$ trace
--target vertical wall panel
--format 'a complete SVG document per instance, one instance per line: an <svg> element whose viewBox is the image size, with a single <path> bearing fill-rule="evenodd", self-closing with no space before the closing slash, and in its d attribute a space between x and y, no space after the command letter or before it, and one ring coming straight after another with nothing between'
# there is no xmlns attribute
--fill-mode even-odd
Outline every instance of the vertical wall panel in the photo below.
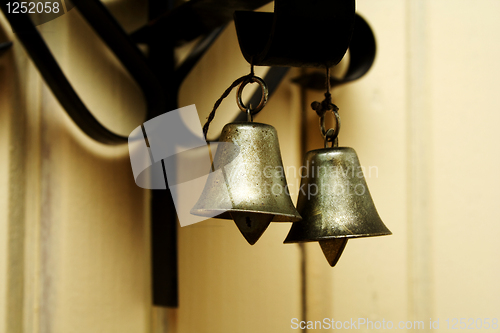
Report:
<svg viewBox="0 0 500 333"><path fill-rule="evenodd" d="M497 146L500 136L497 125L500 120L498 101L500 66L498 62L500 55L500 23L497 18L500 8L499 1L460 1L428 2L430 32L428 56L431 69L430 83L432 88L430 98L433 117L433 200L434 246L435 316L441 318L499 318L500 308L499 263L500 245L498 241L500 234L499 216L496 209L499 200L498 189L500 185L500 154Z"/></svg>
<svg viewBox="0 0 500 333"><path fill-rule="evenodd" d="M432 32L428 27L428 1L409 0L407 4L406 16L407 52L407 79L406 83L407 95L407 151L408 191L407 195L408 205L408 272L409 320L419 320L431 318L433 314L433 283L431 273L432 263L434 259L432 255L433 247L432 187L433 175L432 165L433 137L431 132L433 111L429 104L430 93L432 88L429 81L430 73L428 39Z"/></svg>
<svg viewBox="0 0 500 333"><path fill-rule="evenodd" d="M36 258L33 254L37 244L36 229L39 198L38 192L39 186L39 147L38 143L39 125L40 92L41 82L35 68L30 63L21 47L14 45L1 59L2 120L0 123L2 127L2 167L7 173L2 189L5 195L2 199L4 219L2 217L2 250L1 255L4 260L5 268L1 278L5 292L0 302L4 308L2 312L2 329L8 332L16 332L27 331L34 327L37 315L34 306L37 295L35 291ZM15 41L15 36L2 16L0 21L5 32L2 36L2 41Z"/></svg>
<svg viewBox="0 0 500 333"><path fill-rule="evenodd" d="M378 177L368 177L367 182L381 217L394 234L388 237L349 241L344 254L333 273L318 267L323 259L317 246L308 247L310 295L308 312L310 320L320 320L327 315L341 319L366 317L372 320L414 321L421 320L429 332L429 318L440 319L440 330L446 331L446 318L465 318L468 326L471 318L498 318L498 236L500 232L495 206L498 201L496 190L500 184L497 170L499 166L496 95L499 71L498 58L500 50L496 42L500 29L496 15L499 9L498 1L382 1L372 2L358 0L357 9L368 21L374 30L377 40L377 57L373 67L364 78L334 91L334 100L341 109L342 125L340 144L355 147L363 165L378 166ZM314 118L308 135L312 142L319 145ZM309 94L309 100L320 99L321 95Z"/></svg>
<svg viewBox="0 0 500 333"><path fill-rule="evenodd" d="M342 124L339 140L340 146L349 146L357 151L369 189L381 218L394 234L391 236L355 239L349 241L339 262L333 269L329 267L317 243L308 246L308 282L310 293L308 297L308 320L322 320L326 318L345 320L364 318L371 320L393 320L407 317L408 295L406 244L407 240L406 213L406 195L407 191L406 176L406 67L405 4L399 1L357 1L357 11L367 20L374 31L377 42L377 56L373 66L366 76L359 80L334 90L333 95L334 102L340 109ZM310 120L308 136L312 139L309 149L316 149L322 147L315 114L308 109ZM322 95L309 93L307 102L322 99Z"/></svg>
<svg viewBox="0 0 500 333"><path fill-rule="evenodd" d="M150 247L147 214L147 191L136 186L133 179L126 145L118 147L109 147L98 144L88 138L78 129L61 109L48 90L44 88L42 104L44 111L42 121L42 156L41 267L40 332L80 332L97 331L146 332L149 328L151 302L150 285ZM73 82L98 118L102 115L115 115L104 124L112 128L123 126L143 107L142 97L135 89L120 82L129 82L123 75L123 71L99 39L74 9L60 19L46 23L41 28L50 46ZM133 101L122 105L120 96L126 96ZM120 131L127 134L126 127ZM87 45L88 49L77 47Z"/></svg>
<svg viewBox="0 0 500 333"><path fill-rule="evenodd" d="M240 332L289 332L291 318L300 318L300 271L298 245L282 245L291 223L273 223L255 245L249 245L240 233L233 221L212 219L193 225L179 228L179 308L176 312L178 333ZM237 78L248 73L250 68L241 54L237 42L234 26L230 25L187 79L181 90L179 106L196 104L202 126L215 102L229 85ZM256 116L255 121L272 124L277 129L284 166L291 166L286 179L291 185L292 199L297 197L298 180L293 170L299 168L300 116L300 91L289 83L288 76L265 108ZM210 127L209 137L218 137L225 123L231 121L238 112L235 98L236 89L223 103ZM256 67L256 74L261 75L265 74L265 69ZM249 93L255 87L248 85Z"/></svg>
<svg viewBox="0 0 500 333"><path fill-rule="evenodd" d="M126 145L119 147L108 147L94 142L83 134L67 116L43 81L13 33L9 38L14 41L14 47L1 60L0 70L1 114L2 137L0 151L3 158L0 171L2 215L0 219L1 251L0 332L149 332L151 328L150 242L148 192L136 186L133 179ZM76 10L38 27L63 69L91 110L109 126L125 135L145 112L142 96L109 51L79 15ZM127 10L127 2L120 2L122 11L121 18L129 16L128 23L133 25L144 18L139 10ZM2 17L2 28L10 29Z"/></svg>

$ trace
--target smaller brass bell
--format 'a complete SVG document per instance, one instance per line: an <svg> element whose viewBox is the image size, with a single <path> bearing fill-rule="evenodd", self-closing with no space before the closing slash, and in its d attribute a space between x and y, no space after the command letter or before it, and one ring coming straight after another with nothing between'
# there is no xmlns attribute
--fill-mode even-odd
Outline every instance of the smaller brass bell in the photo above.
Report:
<svg viewBox="0 0 500 333"><path fill-rule="evenodd" d="M301 218L294 206L289 195L286 179L283 172L275 172L283 169L276 129L266 124L251 122L234 122L226 125L222 131L219 142L233 143L238 149L231 149L231 145L223 145L217 149L214 159L214 171L209 175L201 197L190 212L195 215L227 219L233 219L246 240L252 245L259 239L271 222L298 222Z"/></svg>
<svg viewBox="0 0 500 333"><path fill-rule="evenodd" d="M379 236L392 234L380 218L371 197L356 153L352 148L342 147L336 147L309 151L304 158L307 172L302 178L297 206L297 210L304 219L300 222L294 223L284 243L292 243L318 241L329 263L333 268L339 259L346 245L349 238Z"/></svg>

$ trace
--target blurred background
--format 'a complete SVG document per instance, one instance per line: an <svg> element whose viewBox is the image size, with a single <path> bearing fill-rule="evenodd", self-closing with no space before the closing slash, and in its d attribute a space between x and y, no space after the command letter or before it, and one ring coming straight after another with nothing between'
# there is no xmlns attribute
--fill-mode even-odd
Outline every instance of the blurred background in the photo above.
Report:
<svg viewBox="0 0 500 333"><path fill-rule="evenodd" d="M335 269L328 266L318 244L282 244L291 225L287 223L273 223L255 246L248 245L232 221L214 219L178 229L179 308L173 309L152 306L149 192L134 185L127 146L106 146L89 139L68 117L42 79L4 17L0 14L0 41L12 40L15 46L0 58L0 332L68 333L73 332L166 332L170 333L241 332L291 332L291 319L318 321L328 318L339 320L366 318L373 321L425 321L424 331L452 331L445 320L500 318L500 218L498 212L500 180L499 122L500 60L500 2L496 0L357 0L357 10L372 27L378 46L374 65L363 78L332 90L333 101L340 109L342 124L339 143L356 149L362 165L378 172L364 173L379 215L394 235L350 241ZM64 71L88 107L103 124L125 136L143 121L145 106L141 92L121 65L75 9L38 27ZM256 121L272 124L278 132L284 166L300 167L304 151L322 147L317 117L308 105L323 98L322 93L303 90L289 81L304 72L293 68ZM240 52L234 27L231 23L188 77L180 89L179 106L196 104L202 125L216 100L234 80L250 71ZM147 22L146 0L103 1L127 31L133 31ZM237 111L233 94L223 103L209 133L214 137ZM299 185L298 175L287 174L288 183ZM429 319L440 321L439 329L429 329ZM473 331L500 332L499 326ZM341 75L348 56L334 73ZM181 60L187 49L179 49L177 56ZM263 75L267 68L256 68L257 75ZM261 10L273 11L272 3Z"/></svg>

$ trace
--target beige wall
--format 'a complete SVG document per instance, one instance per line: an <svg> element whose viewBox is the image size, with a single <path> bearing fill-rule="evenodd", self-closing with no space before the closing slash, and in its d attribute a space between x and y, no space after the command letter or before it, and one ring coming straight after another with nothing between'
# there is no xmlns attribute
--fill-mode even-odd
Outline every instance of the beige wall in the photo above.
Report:
<svg viewBox="0 0 500 333"><path fill-rule="evenodd" d="M498 66L500 26L497 16L500 4L496 1L381 1L357 0L357 10L371 24L377 39L377 56L373 68L363 79L335 90L334 99L341 110L342 124L340 144L355 148L364 166L378 166L378 177L369 177L367 181L380 215L394 235L386 237L350 241L337 267L331 271L323 264L319 247L315 244L307 248L312 293L309 297L310 320L333 316L340 319L364 317L373 320L424 320L427 332L429 318L440 319L440 331L447 331L445 319L450 318L472 318L498 318L500 307L499 294L499 219L495 207L499 199L497 189L500 185L500 179L496 171L499 165L496 95L500 87ZM316 148L320 143L312 119L312 143ZM309 100L320 99L321 95L310 93Z"/></svg>
<svg viewBox="0 0 500 333"><path fill-rule="evenodd" d="M318 244L306 244L307 314L308 320L364 318L391 321L423 320L427 331L429 318L440 319L440 331L447 331L445 318L499 318L499 223L497 211L500 158L496 145L499 139L496 91L500 89L498 75L500 24L497 18L500 5L497 0L379 0L357 0L357 10L371 24L377 39L377 57L372 69L363 79L333 90L334 102L341 108L342 126L339 144L355 148L363 166L375 166L379 174L366 175L372 196L384 222L393 231L393 236L351 240L335 269L328 267ZM179 229L179 268L180 308L173 311L151 307L148 192L134 185L126 147L107 147L91 141L73 124L53 97L19 43L0 62L0 332L180 332L290 332L290 319L301 315L299 246L281 244L288 231L289 224L273 224L255 246L248 245L231 221L211 220ZM87 105L103 123L125 135L139 123L145 106L140 92L107 49L75 11L39 27L57 58ZM184 83L179 98L179 106L196 103L202 123L217 98L234 79L247 73L249 68L239 53L233 25L229 27ZM277 127L284 164L299 166L302 159L300 151L300 90L288 82L298 71L291 72L257 120ZM141 25L146 15L139 0L107 3L129 30ZM223 103L210 131L214 137L235 112L234 94ZM314 113L308 109L307 145L310 150L322 146ZM0 41L6 38L17 41L1 15ZM322 98L321 93L307 92L305 104ZM289 176L288 181L296 185L300 180Z"/></svg>
<svg viewBox="0 0 500 333"><path fill-rule="evenodd" d="M146 332L150 330L151 307L150 282L150 249L147 201L148 193L135 185L132 177L127 147L108 147L94 142L83 134L68 117L43 82L34 66L2 17L2 28L16 45L1 60L1 104L2 108L1 173L1 204L1 270L0 332ZM138 120L136 116L143 108L142 98L92 31L74 10L62 17L41 26L40 30L69 78L79 91L85 103L105 122L107 116L115 130L127 133Z"/></svg>

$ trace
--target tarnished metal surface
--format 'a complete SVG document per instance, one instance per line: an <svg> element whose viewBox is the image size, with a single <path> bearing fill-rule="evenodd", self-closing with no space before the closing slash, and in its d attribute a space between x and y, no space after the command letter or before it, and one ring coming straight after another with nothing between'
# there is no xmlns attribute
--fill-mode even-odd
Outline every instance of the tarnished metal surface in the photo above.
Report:
<svg viewBox="0 0 500 333"><path fill-rule="evenodd" d="M298 200L297 209L303 218L301 222L293 224L285 243L305 242L387 235L392 234L380 219L371 197L356 153L352 148L342 147L312 150L306 154L305 161L308 174L302 178L301 189ZM343 246L323 243L322 247L330 264L335 263L343 250Z"/></svg>
<svg viewBox="0 0 500 333"><path fill-rule="evenodd" d="M239 149L231 149L230 145L221 145L215 154L214 163L214 170L222 170L223 178L213 172L209 176L203 192L199 200L191 211L193 215L208 216L213 216L224 219L235 219L240 230L251 244L255 243L270 222L293 222L301 219L290 198L283 169L277 134L275 128L267 124L248 122L229 123L223 128L219 142L230 142L236 145ZM232 208L228 209L224 205L228 193Z"/></svg>

